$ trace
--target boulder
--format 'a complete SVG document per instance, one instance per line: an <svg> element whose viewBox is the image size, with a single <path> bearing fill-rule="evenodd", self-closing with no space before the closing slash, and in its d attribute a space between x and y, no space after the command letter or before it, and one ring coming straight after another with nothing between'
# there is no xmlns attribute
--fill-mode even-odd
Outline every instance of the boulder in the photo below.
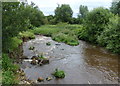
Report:
<svg viewBox="0 0 120 86"><path fill-rule="evenodd" d="M54 45L60 46L62 44L56 44Z"/></svg>
<svg viewBox="0 0 120 86"><path fill-rule="evenodd" d="M38 63L41 67L43 64L49 64L49 59L40 59L39 58Z"/></svg>
<svg viewBox="0 0 120 86"><path fill-rule="evenodd" d="M44 59L42 62L42 64L49 64L49 60L48 59Z"/></svg>
<svg viewBox="0 0 120 86"><path fill-rule="evenodd" d="M46 80L49 81L53 79L52 77L47 77Z"/></svg>
<svg viewBox="0 0 120 86"><path fill-rule="evenodd" d="M44 78L40 77L36 80L40 82L44 81Z"/></svg>
<svg viewBox="0 0 120 86"><path fill-rule="evenodd" d="M33 59L31 62L31 64L36 65L37 64L37 60Z"/></svg>
<svg viewBox="0 0 120 86"><path fill-rule="evenodd" d="M32 56L33 57L30 59L34 60L32 59L38 60L38 57L36 56Z"/></svg>

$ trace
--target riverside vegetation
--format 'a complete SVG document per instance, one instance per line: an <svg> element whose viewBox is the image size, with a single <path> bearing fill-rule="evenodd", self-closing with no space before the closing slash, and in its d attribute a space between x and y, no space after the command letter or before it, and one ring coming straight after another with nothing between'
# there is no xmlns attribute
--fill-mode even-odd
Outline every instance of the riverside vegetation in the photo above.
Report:
<svg viewBox="0 0 120 86"><path fill-rule="evenodd" d="M118 2L113 2L111 7L112 8L108 9L101 7L96 8L89 12L87 6L80 6L80 11L77 19L72 17L73 12L69 5L64 4L60 6L58 6L55 10L55 16L49 15L50 16L45 16L33 2L29 5L24 3L14 2L6 3L2 3L3 7L2 8L2 23L3 21L2 30L3 28L2 35L2 45L3 43L2 52L2 64L3 78L2 82L4 86L6 84L10 85L19 83L19 81L16 76L20 75L16 72L19 68L20 67L18 65L14 63L14 59L12 59L9 55L10 52L14 52L22 43L23 41L35 38L35 35L43 35L52 37L52 39L59 42L63 42L69 45L74 46L78 45L79 43L79 39L82 40L102 46L113 53L120 54L120 11L119 7L120 5L120 1ZM54 75L57 77L59 77L59 71L57 70ZM63 70L62 73L60 72L61 75L62 74L61 78L64 77ZM65 15L62 18L61 15ZM46 45L50 45L50 42L49 44Z"/></svg>

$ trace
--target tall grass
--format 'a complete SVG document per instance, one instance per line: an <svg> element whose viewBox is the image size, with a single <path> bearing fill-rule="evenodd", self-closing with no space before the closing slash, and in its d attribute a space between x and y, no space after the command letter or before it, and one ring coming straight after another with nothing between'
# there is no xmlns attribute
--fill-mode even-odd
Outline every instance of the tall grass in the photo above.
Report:
<svg viewBox="0 0 120 86"><path fill-rule="evenodd" d="M17 72L16 72L19 68L19 66L15 64L14 65L12 61L7 54L3 54L2 57L2 72L3 70L2 76L3 74L2 83L4 85L8 85L17 84L18 81L15 79L15 76Z"/></svg>
<svg viewBox="0 0 120 86"><path fill-rule="evenodd" d="M52 37L52 39L59 42L63 42L69 45L73 45L74 46L79 44L76 34L76 30L82 27L81 25L72 25L64 23L60 23L56 25L45 25L30 31L33 32L31 33L42 35L48 36Z"/></svg>

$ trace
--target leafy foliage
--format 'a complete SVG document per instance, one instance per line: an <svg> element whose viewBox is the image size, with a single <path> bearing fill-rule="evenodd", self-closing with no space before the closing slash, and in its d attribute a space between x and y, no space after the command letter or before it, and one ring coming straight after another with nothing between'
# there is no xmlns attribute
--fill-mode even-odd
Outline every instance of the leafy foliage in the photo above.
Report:
<svg viewBox="0 0 120 86"><path fill-rule="evenodd" d="M109 19L112 15L108 10L101 7L97 8L88 13L86 20L86 25L85 23L86 29L85 28L83 32L82 30L82 34L86 34L86 35L85 39L87 37L89 38L83 40L87 40L91 42L96 42L97 36L99 36L101 33L105 28L109 21ZM84 32L86 33L83 33Z"/></svg>
<svg viewBox="0 0 120 86"><path fill-rule="evenodd" d="M52 35L52 39L59 42L63 42L69 45L70 45L74 46L79 44L77 37L76 38L75 33L67 29L65 30L63 32L63 30L58 33Z"/></svg>
<svg viewBox="0 0 120 86"><path fill-rule="evenodd" d="M31 31L32 32L36 34L39 34L47 36L51 36L53 40L60 42L63 42L69 45L75 46L79 44L76 34L75 29L77 29L81 27L81 25L71 25L64 23L60 23L56 25L46 25L39 28L37 28Z"/></svg>
<svg viewBox="0 0 120 86"><path fill-rule="evenodd" d="M55 15L57 22L70 22L72 17L73 12L70 6L66 4L62 4L61 6L57 5L59 6L55 9Z"/></svg>
<svg viewBox="0 0 120 86"><path fill-rule="evenodd" d="M7 38L1 41L4 41L4 43L2 47L3 51L6 52L11 52L15 50L17 47L18 49L18 47L22 42L22 40L17 37L13 37L11 38Z"/></svg>
<svg viewBox="0 0 120 86"><path fill-rule="evenodd" d="M57 68L53 74L56 78L64 78L65 76L65 72L63 70L59 70Z"/></svg>
<svg viewBox="0 0 120 86"><path fill-rule="evenodd" d="M12 61L8 56L7 54L3 54L2 57L2 63L3 77L2 83L3 85L6 84L4 85L9 84L9 85L12 84L16 84L17 82L15 79L15 74L19 67L18 65L12 63Z"/></svg>
<svg viewBox="0 0 120 86"><path fill-rule="evenodd" d="M115 13L113 14L118 14L120 17L120 1L114 1L113 0L112 5L110 8L111 12Z"/></svg>
<svg viewBox="0 0 120 86"><path fill-rule="evenodd" d="M110 18L110 21L107 28L104 30L98 38L98 42L99 44L104 46L109 50L115 53L120 53L120 43L119 45L120 41L120 28L119 21L120 23L120 18L116 15L117 16L112 16L114 17Z"/></svg>
<svg viewBox="0 0 120 86"><path fill-rule="evenodd" d="M35 36L32 32L28 31L24 31L26 32L20 32L19 34L20 38L27 38L34 39L35 37Z"/></svg>
<svg viewBox="0 0 120 86"><path fill-rule="evenodd" d="M86 17L86 16L88 12L88 7L86 6L80 5L79 10L79 17L83 18Z"/></svg>
<svg viewBox="0 0 120 86"><path fill-rule="evenodd" d="M120 51L120 43L119 45L120 41L119 37L120 35L120 27L119 29L120 25L119 24L120 20L119 16L113 14L106 9L99 7L101 8L97 8L88 13L88 14L86 18L86 23L83 28L79 29L77 35L78 33L78 38L81 39L88 41L92 43L95 43L105 47L107 49L115 53L118 53L119 55Z"/></svg>

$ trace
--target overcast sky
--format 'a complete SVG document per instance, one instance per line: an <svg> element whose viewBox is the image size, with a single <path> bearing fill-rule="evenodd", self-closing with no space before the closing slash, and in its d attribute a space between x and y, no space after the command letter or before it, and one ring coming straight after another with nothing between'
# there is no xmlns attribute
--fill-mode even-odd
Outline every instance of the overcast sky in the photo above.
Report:
<svg viewBox="0 0 120 86"><path fill-rule="evenodd" d="M31 1L33 2L37 5L44 14L45 15L50 15L50 14L54 15L54 11L55 9L58 5L56 4L69 4L72 9L74 13L73 14L74 17L76 17L79 11L79 7L80 5L84 5L88 6L88 9L91 10L94 8L102 6L106 8L109 8L111 5L112 0L27 0L29 4Z"/></svg>

